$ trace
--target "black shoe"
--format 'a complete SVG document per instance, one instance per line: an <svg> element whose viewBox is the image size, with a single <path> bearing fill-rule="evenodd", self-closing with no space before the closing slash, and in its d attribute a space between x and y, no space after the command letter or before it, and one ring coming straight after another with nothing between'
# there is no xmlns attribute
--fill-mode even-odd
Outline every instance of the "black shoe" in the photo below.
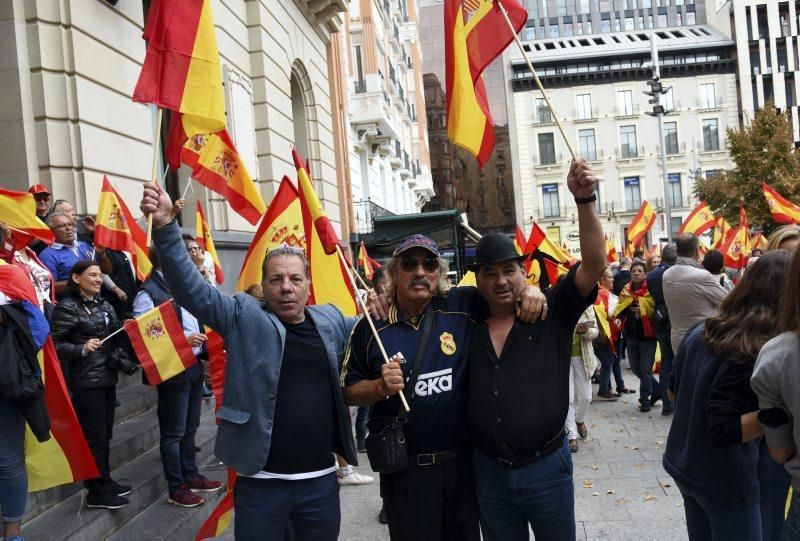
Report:
<svg viewBox="0 0 800 541"><path fill-rule="evenodd" d="M641 404L640 407L640 411L645 413L651 411L651 406L648 404Z"/></svg>
<svg viewBox="0 0 800 541"><path fill-rule="evenodd" d="M208 399L213 397L214 395L212 390L211 387L204 384L203 387L203 391L202 396L204 399Z"/></svg>
<svg viewBox="0 0 800 541"><path fill-rule="evenodd" d="M614 401L618 400L620 395L617 394L610 391L600 391L596 394L598 398L602 398L607 400Z"/></svg>
<svg viewBox="0 0 800 541"><path fill-rule="evenodd" d="M132 487L129 485L122 484L115 482L113 484L113 490L116 495L121 496L126 496L132 492Z"/></svg>
<svg viewBox="0 0 800 541"><path fill-rule="evenodd" d="M195 446L195 452L198 453L202 451L201 447L197 446Z"/></svg>
<svg viewBox="0 0 800 541"><path fill-rule="evenodd" d="M385 507L385 505L382 505L381 509L378 516L378 519L381 524L388 524L388 518L387 513Z"/></svg>
<svg viewBox="0 0 800 541"><path fill-rule="evenodd" d="M650 400L649 401L650 406L652 406L657 405L660 401L661 403L661 398L657 396L651 396Z"/></svg>
<svg viewBox="0 0 800 541"><path fill-rule="evenodd" d="M673 408L671 407L663 407L662 410L661 415L666 416L672 415L673 413Z"/></svg>
<svg viewBox="0 0 800 541"><path fill-rule="evenodd" d="M365 439L361 438L360 438L358 439L357 440L357 451L360 453L366 453Z"/></svg>
<svg viewBox="0 0 800 541"><path fill-rule="evenodd" d="M94 493L90 491L86 500L86 507L89 508L118 509L123 507L129 503L128 499L112 493Z"/></svg>

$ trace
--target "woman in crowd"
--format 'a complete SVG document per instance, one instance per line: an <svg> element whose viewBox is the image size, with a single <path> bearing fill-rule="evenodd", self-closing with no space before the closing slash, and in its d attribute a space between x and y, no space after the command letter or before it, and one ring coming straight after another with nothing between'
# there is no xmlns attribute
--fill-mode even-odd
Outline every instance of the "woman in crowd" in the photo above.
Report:
<svg viewBox="0 0 800 541"><path fill-rule="evenodd" d="M783 301L780 320L780 334L765 344L759 354L751 381L752 388L757 393L759 406L758 419L765 434L766 443L773 458L785 467L790 475L793 494L788 515L784 524L781 539L786 540L800 539L800 458L796 451L800 446L800 423L795 423L794 418L800 418L800 279L800 250L795 250L787 273L787 277L781 297Z"/></svg>
<svg viewBox="0 0 800 541"><path fill-rule="evenodd" d="M710 250L704 255L702 264L705 269L714 276L718 278L720 285L727 291L731 291L734 285L724 272L724 258L721 252L717 250Z"/></svg>
<svg viewBox="0 0 800 541"><path fill-rule="evenodd" d="M677 352L672 390L675 396L675 412L663 460L664 468L674 479L683 496L688 532L691 539L762 539L762 523L768 528L772 510L762 513L759 503L763 494L775 490L774 481L767 482L759 477L759 439L763 433L757 421L758 399L749 385L755 360L764 344L779 332L774 310L781 308L784 282L790 257L786 252L776 251L759 258L721 305L719 314L693 327L687 334ZM783 484L783 498L785 502L787 484ZM783 508L779 498L778 511Z"/></svg>
<svg viewBox="0 0 800 541"><path fill-rule="evenodd" d="M661 254L653 254L647 258L646 263L646 269L647 273L648 273L655 269L661 262Z"/></svg>
<svg viewBox="0 0 800 541"><path fill-rule="evenodd" d="M578 451L577 437L586 438L588 434L584 421L592 396L591 376L595 373L598 363L593 347L593 341L598 335L598 326L593 305L588 307L581 315L573 334L569 387L570 399L566 422L566 427L570 451L574 453Z"/></svg>
<svg viewBox="0 0 800 541"><path fill-rule="evenodd" d="M611 292L613 288L613 272L609 266L605 271L599 282L598 296L595 302L595 314L597 319L599 335L594 344L595 354L601 366L600 371L598 397L610 400L617 400L622 393L631 393L636 391L625 388L620 362L615 346L619 336L619 329L617 321L613 316L619 298ZM616 386L616 392L611 391L611 376L613 372Z"/></svg>
<svg viewBox="0 0 800 541"><path fill-rule="evenodd" d="M128 504L128 499L121 497L131 492L131 487L114 482L110 476L109 454L115 411L117 374L118 368L130 373L136 368L117 345L118 334L103 343L103 339L119 328L120 323L112 306L99 296L102 283L102 274L97 262L82 259L71 268L66 295L55 307L51 324L52 337L72 396L73 405L100 472L100 478L87 480L84 484L88 490L87 507L116 509Z"/></svg>
<svg viewBox="0 0 800 541"><path fill-rule="evenodd" d="M767 251L781 249L793 253L800 244L800 225L794 224L780 226L772 232L768 238L768 244Z"/></svg>
<svg viewBox="0 0 800 541"><path fill-rule="evenodd" d="M0 258L8 263L15 264L23 269L27 275L35 291L39 307L48 317L52 312L52 307L55 302L55 292L53 286L53 278L50 272L38 258L36 254L28 245L31 239L23 236L12 230L4 223L0 222L0 235L4 240L0 244Z"/></svg>

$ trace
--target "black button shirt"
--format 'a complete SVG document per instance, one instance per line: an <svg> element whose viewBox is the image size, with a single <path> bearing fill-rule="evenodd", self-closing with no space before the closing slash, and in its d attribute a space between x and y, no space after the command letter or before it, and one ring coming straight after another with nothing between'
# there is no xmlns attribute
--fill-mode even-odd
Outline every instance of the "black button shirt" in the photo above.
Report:
<svg viewBox="0 0 800 541"><path fill-rule="evenodd" d="M565 423L569 400L570 355L574 330L583 311L595 301L597 288L586 298L582 298L576 287L574 278L577 265L561 283L545 291L550 311L546 320L528 324L517 320L510 331L499 359L494 350L486 323L476 325L470 348L468 378L468 414L471 436L476 447L486 455L514 462L528 458L540 450L561 431Z"/></svg>

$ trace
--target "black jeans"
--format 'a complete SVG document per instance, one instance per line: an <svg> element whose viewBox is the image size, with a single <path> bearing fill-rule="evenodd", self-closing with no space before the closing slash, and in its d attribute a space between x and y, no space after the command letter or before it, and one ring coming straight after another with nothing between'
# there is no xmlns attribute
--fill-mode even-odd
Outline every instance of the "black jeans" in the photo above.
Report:
<svg viewBox="0 0 800 541"><path fill-rule="evenodd" d="M471 455L465 452L463 456L453 461L441 464L415 467L405 472L380 476L380 490L388 517L391 541L479 541L479 515Z"/></svg>
<svg viewBox="0 0 800 541"><path fill-rule="evenodd" d="M75 412L100 473L100 478L84 480L84 486L91 492L97 493L101 492L110 493L113 489L113 482L110 476L110 466L109 462L110 450L110 441L112 437L114 421L116 397L116 391L115 386L107 387L83 389L72 389L72 402Z"/></svg>
<svg viewBox="0 0 800 541"><path fill-rule="evenodd" d="M659 394L658 387L658 381L653 377L652 370L657 344L657 340L651 339L638 340L627 338L627 347L628 357L631 369L640 380L639 400L642 405L649 405L651 398L657 398Z"/></svg>
<svg viewBox="0 0 800 541"><path fill-rule="evenodd" d="M595 346L594 350L597 357L601 364L600 373L600 382L599 391L611 392L611 375L613 371L616 387L617 392L622 392L625 387L620 364L620 359L612 353L607 344Z"/></svg>
<svg viewBox="0 0 800 541"><path fill-rule="evenodd" d="M355 431L357 440L362 440L366 438L368 431L367 427L367 423L369 416L371 408L370 406L363 406L358 408L355 423Z"/></svg>
<svg viewBox="0 0 800 541"><path fill-rule="evenodd" d="M198 470L195 459L195 436L200 420L203 386L203 368L200 361L182 373L158 385L158 414L160 434L159 448L164 472L171 492L198 475Z"/></svg>
<svg viewBox="0 0 800 541"><path fill-rule="evenodd" d="M659 381L658 388L660 396L663 402L663 408L669 410L673 409L673 404L669 397L667 392L669 381L673 366L674 354L671 344L670 333L664 334L658 333L657 338L661 354L661 362L659 374Z"/></svg>

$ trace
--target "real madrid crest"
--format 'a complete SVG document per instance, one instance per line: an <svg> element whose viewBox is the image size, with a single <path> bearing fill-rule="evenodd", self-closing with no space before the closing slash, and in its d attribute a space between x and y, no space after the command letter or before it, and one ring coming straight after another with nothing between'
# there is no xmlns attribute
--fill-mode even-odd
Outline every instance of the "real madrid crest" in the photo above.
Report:
<svg viewBox="0 0 800 541"><path fill-rule="evenodd" d="M440 336L440 343L442 352L447 355L453 355L456 351L457 348L454 339L453 335L447 332L443 332Z"/></svg>

